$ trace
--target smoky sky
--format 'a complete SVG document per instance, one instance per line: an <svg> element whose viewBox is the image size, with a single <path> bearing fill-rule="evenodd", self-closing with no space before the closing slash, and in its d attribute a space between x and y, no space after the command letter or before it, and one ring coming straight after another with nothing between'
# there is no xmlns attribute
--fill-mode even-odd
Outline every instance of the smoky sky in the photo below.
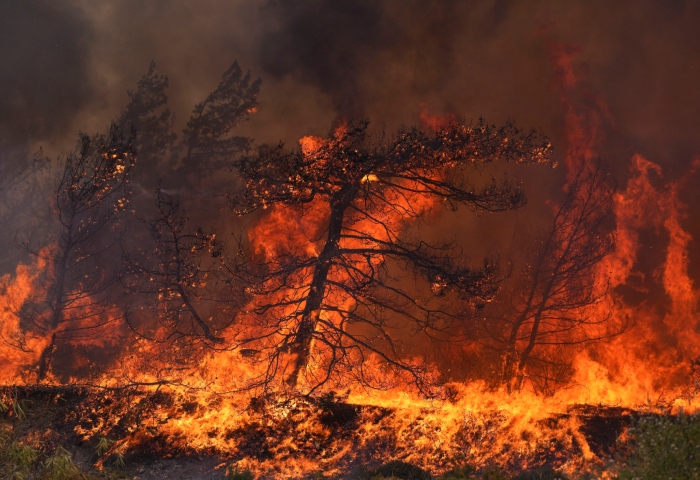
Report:
<svg viewBox="0 0 700 480"><path fill-rule="evenodd" d="M637 152L662 165L670 180L684 175L693 157L700 153L700 37L697 33L700 2L638 0L573 2L520 0L464 1L374 0L242 1L153 1L119 0L111 2L34 0L5 2L0 21L0 140L5 150L12 145L30 153L41 147L54 159L74 146L77 133L103 131L128 101L127 90L133 90L152 60L170 80L169 103L176 116L176 132L183 128L194 105L203 100L234 60L262 81L258 112L238 130L259 143L295 142L302 135L326 135L338 119L370 119L375 127L391 132L400 126L418 123L422 107L437 114L449 112L472 121L482 116L496 124L512 119L523 129L537 128L551 137L558 161L567 150L563 96L575 95L580 115L596 108L603 124L599 152L624 187L630 157ZM566 46L577 52L572 63L579 82L571 93L557 88L551 45ZM527 190L531 205L541 205L559 186L538 179L555 179L562 174L527 170L519 175L536 183Z"/></svg>
<svg viewBox="0 0 700 480"><path fill-rule="evenodd" d="M215 1L152 1L121 0L113 1L6 1L0 19L0 138L4 146L25 146L28 151L41 147L54 157L72 147L78 131L103 131L128 101L127 93L155 60L159 72L168 75L170 107L176 114L176 130L182 129L193 107L216 86L222 73L234 60L262 81L258 112L238 129L259 143L291 143L305 134L326 135L337 120L369 118L374 125L390 132L400 126L418 123L422 107L438 114L451 112L471 121L481 116L496 124L512 119L524 129L538 128L551 137L559 160L567 149L562 98L566 93L555 87L551 45L569 45L578 52L573 62L579 81L576 92L582 112L593 102L604 122L599 153L624 185L629 158L637 152L662 165L669 178L681 177L700 148L700 37L697 33L700 2L659 2L648 0L565 2L550 0L495 0L482 2L401 0ZM530 196L541 202L556 187L530 189Z"/></svg>
<svg viewBox="0 0 700 480"><path fill-rule="evenodd" d="M337 2L314 1L306 2L274 2L265 7L269 20L260 48L261 65L265 73L278 78L287 75L295 75L301 82L309 82L333 98L336 108L341 112L349 114L362 113L357 111L361 103L361 88L357 81L357 72L373 61L373 50L380 45L394 42L390 32L395 26L386 26L387 19L379 2L355 2L342 0Z"/></svg>
<svg viewBox="0 0 700 480"><path fill-rule="evenodd" d="M192 109L217 84L221 74L234 60L263 80L259 113L241 129L261 142L291 141L303 134L325 134L337 117L368 118L389 128L417 122L421 104L438 113L449 111L470 119L482 116L496 123L512 118L525 128L540 128L562 144L560 93L552 87L553 70L547 48L548 41L574 45L581 51L575 63L588 89L606 104L611 122L607 136L618 142L616 154L637 150L679 171L700 149L696 134L700 121L700 38L696 31L700 10L698 2L604 1L577 2L500 0L483 2L398 0L221 2L156 1L147 3L127 0L106 3L74 0L61 2L35 1L5 3L0 22L0 125L3 141L65 148L76 131L103 128L128 100L127 95L153 59L161 72L170 77L170 102L181 127Z"/></svg>
<svg viewBox="0 0 700 480"><path fill-rule="evenodd" d="M4 2L0 19L0 123L0 142L9 146L21 145L36 139L42 139L65 134L65 119L88 107L92 99L92 88L87 53L92 33L92 27L81 11L56 1L26 1Z"/></svg>
<svg viewBox="0 0 700 480"><path fill-rule="evenodd" d="M262 8L261 13L266 18L259 47L259 56L263 72L276 78L291 76L299 81L313 85L330 97L338 113L345 117L355 118L364 116L367 99L363 82L364 72L370 71L379 76L383 58L388 52L401 58L406 51L412 58L404 60L413 65L410 86L416 94L426 94L444 84L451 74L450 70L453 65L454 45L451 40L461 25L456 1L426 2L413 0L398 2L352 1L344 0L333 2L315 0L306 2L275 1ZM484 23L478 26L479 30L488 34L489 29L502 18L503 2L495 2L485 13Z"/></svg>

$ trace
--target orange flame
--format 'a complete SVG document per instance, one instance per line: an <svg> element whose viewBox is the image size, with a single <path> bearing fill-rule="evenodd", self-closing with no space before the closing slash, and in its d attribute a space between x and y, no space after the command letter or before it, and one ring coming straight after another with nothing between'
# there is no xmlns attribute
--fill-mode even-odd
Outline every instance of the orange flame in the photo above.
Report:
<svg viewBox="0 0 700 480"><path fill-rule="evenodd" d="M14 277L8 274L0 278L0 384L23 384L31 381L26 370L34 365L37 361L41 352L48 342L47 338L24 333L20 325L21 318L20 311L23 305L33 297L38 289L36 285L41 274L47 267L47 259L50 255L51 247L43 248L32 265L18 264Z"/></svg>

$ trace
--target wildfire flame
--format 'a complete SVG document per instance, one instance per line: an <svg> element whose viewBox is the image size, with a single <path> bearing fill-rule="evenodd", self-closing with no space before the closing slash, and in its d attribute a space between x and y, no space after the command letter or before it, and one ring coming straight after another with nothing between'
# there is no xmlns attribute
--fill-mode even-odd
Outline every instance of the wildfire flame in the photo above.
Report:
<svg viewBox="0 0 700 480"><path fill-rule="evenodd" d="M257 378L265 370L253 348L223 348L198 351L188 364L169 369L167 359L183 352L173 352L166 343L149 342L134 335L104 374L89 381L104 388L117 388L125 383L142 386L142 398L156 390L178 400L153 408L150 427L172 439L173 448L201 452L230 452L256 448L263 453L249 456L239 464L263 474L295 477L319 470L333 474L382 445L393 445L389 454L436 471L447 471L451 459L462 458L478 466L518 462L521 468L540 464L546 456L565 449L575 454L568 467L572 472L588 462L603 462L581 430L585 418L581 404L615 406L622 410L659 407L696 412L700 407L700 388L695 367L700 356L700 293L689 272L690 250L695 241L688 231L682 194L700 172L700 157L678 181L667 180L660 165L635 153L631 158L626 186L615 194L613 207L615 250L597 266L598 283L610 286L610 297L597 306L620 324L632 323L627 332L575 351L570 386L546 398L525 389L515 391L483 381L443 384L430 399L399 375L391 376L378 356L364 359L363 373L381 381L384 391L368 392L366 386L348 379L327 384L313 393L328 403L322 404L262 387L240 392L243 378ZM41 274L50 268L51 247L38 254L33 265L18 264L15 274L0 277L0 384L31 384L34 379L31 367L50 340L43 334L23 335L22 309L41 296ZM253 255L267 262L278 262L290 253L301 259L317 258L322 252L324 234L330 222L328 201L318 197L299 205L275 204L265 210L247 233ZM600 141L600 122L608 116L604 103L596 98L592 108L583 108L570 97L580 82L572 66L577 50L552 45L552 56L562 97L567 145L564 161L570 182L576 161L592 164ZM350 250L387 241L417 218L426 218L438 210L438 202L408 180L402 182L415 194L387 193L394 210L349 218L347 229L369 233L367 238L343 238L339 247ZM290 316L297 300L309 294L310 266L270 289L274 294L262 300L282 305L274 314ZM235 328L256 332L251 317L262 301L254 297L244 306L234 328L221 334L229 346L241 339ZM348 282L350 271L366 272L381 267L387 259L380 254L367 261L354 258L348 269L330 272L330 284ZM341 138L347 126L342 124L328 140L310 135L299 140L302 157L310 159ZM342 329L343 317L331 308L319 308L312 313L320 328ZM455 124L454 115L434 116L423 107L420 117L426 127L439 131ZM116 413L99 425L79 424L75 432L87 440L123 418ZM349 312L357 302L341 290L330 286L327 295L335 305ZM324 364L324 345L311 344L313 362L306 366L310 379ZM73 305L75 318L92 318L91 301L88 297ZM318 414L344 404L345 424ZM362 189L383 182L382 174L366 173L360 180ZM115 338L125 338L112 317L99 320ZM136 432L121 443L135 445L149 441L146 433ZM81 338L82 345L108 345L110 338ZM283 323L269 337L287 335L295 326ZM248 447L245 429L255 430L259 443ZM649 251L661 249L660 263L649 266ZM444 286L438 277L430 287L436 297ZM254 408L259 399L268 399L265 407ZM60 380L50 375L45 383L57 384ZM155 332L154 338L167 338L167 332ZM342 403L334 396L342 386ZM441 375L433 365L432 379ZM290 360L280 368L292 369ZM82 377L72 383L89 383Z"/></svg>

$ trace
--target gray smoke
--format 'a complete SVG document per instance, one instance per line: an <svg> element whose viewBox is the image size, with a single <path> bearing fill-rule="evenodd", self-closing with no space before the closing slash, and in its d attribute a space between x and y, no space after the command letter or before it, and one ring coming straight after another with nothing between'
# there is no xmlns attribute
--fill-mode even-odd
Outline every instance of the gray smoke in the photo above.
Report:
<svg viewBox="0 0 700 480"><path fill-rule="evenodd" d="M91 24L81 11L58 2L30 0L32 1L4 2L0 19L0 102L0 144L10 147L54 136L67 134L70 119L93 102L91 66L88 58L89 44L93 35Z"/></svg>
<svg viewBox="0 0 700 480"><path fill-rule="evenodd" d="M324 135L338 118L371 118L375 127L392 132L397 126L418 123L421 105L436 113L452 112L473 120L482 115L495 124L514 118L522 128L536 127L551 136L560 160L566 149L561 92L554 87L549 44L575 45L580 53L573 61L579 78L580 107L599 100L605 122L600 153L624 187L629 158L636 151L661 164L670 180L681 177L700 148L700 37L697 33L700 3L688 1L660 2L645 0L562 2L555 0L496 0L481 2L398 0L331 0L246 2L242 0L188 2L119 0L114 2L70 1L60 3L45 1L6 2L0 21L0 143L27 148L30 153L42 145L51 156L73 147L77 131L102 131L127 102L126 90L133 89L152 59L170 79L170 107L176 112L177 130L183 127L194 105L211 91L234 59L263 80L259 111L239 131L260 143L293 142L304 134ZM559 190L556 173L527 168L519 173L530 199L528 213L549 212L543 201ZM691 209L687 224L695 238L700 237L697 209ZM690 205L698 204L697 192L684 193ZM700 259L692 257L694 273L700 271ZM496 228L492 236L505 238Z"/></svg>

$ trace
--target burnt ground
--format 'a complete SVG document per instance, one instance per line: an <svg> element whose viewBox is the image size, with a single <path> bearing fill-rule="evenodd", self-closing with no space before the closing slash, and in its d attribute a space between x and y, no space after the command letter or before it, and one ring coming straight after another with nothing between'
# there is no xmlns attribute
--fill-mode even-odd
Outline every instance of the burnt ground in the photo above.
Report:
<svg viewBox="0 0 700 480"><path fill-rule="evenodd" d="M235 451L195 450L158 430L154 412L168 410L172 416L192 414L201 406L174 399L172 394L160 392L148 395L135 391L104 392L72 387L20 387L0 389L0 397L6 404L17 403L26 414L26 418L20 418L12 408L0 415L0 421L10 424L17 438L30 439L41 446L41 451L50 452L60 446L71 452L74 460L84 471L99 473L95 466L105 466L117 478L140 480L169 479L213 480L226 478L226 466L244 460L284 462L299 457L314 458L333 457L335 444L338 438L353 439L360 422L377 424L395 413L390 409L349 404L332 397L307 401L294 407L286 417L275 423L253 422L226 432L226 438L236 445ZM628 427L636 412L616 407L577 405L565 414L554 415L541 423L543 428L555 430L572 416L576 416L580 424L579 431L585 438L593 453L601 460L612 458L619 447L620 434ZM375 467L391 458L401 458L402 453L393 448L390 436L373 438L362 451L355 451L351 458L341 457L336 464L342 471L351 472L361 465ZM529 460L529 464L559 466L578 451L575 438L568 446L555 439L538 447ZM112 439L129 439L128 445L114 445L105 453L98 457L98 444L102 436ZM307 432L304 425L312 416L331 433L324 437ZM252 400L247 408L252 413L264 416L270 400L257 398ZM120 456L125 466L119 470L109 467L119 461ZM295 438L295 446L292 450L286 446L290 437ZM269 470L265 478L282 476ZM514 461L509 470L517 471L518 465Z"/></svg>
<svg viewBox="0 0 700 480"><path fill-rule="evenodd" d="M135 443L133 448L125 448L121 457L125 467L115 466L119 456L109 451L99 457L97 451L100 434L87 439L83 431L103 425L102 434L108 438L120 438L128 436L138 429L153 408L167 404L169 400L167 396L152 395L144 397L125 390L117 395L70 387L8 387L0 389L0 401L10 407L8 411L0 414L0 423L9 424L14 436L36 446L45 457L60 446L69 451L74 461L83 472L93 474L98 478L106 478L142 480L169 479L218 480L225 478L226 461L220 455L209 455L188 451L173 450L169 447L167 439L154 435L142 444ZM119 420L109 422L106 418L119 416ZM15 410L14 404L19 405L20 411Z"/></svg>

